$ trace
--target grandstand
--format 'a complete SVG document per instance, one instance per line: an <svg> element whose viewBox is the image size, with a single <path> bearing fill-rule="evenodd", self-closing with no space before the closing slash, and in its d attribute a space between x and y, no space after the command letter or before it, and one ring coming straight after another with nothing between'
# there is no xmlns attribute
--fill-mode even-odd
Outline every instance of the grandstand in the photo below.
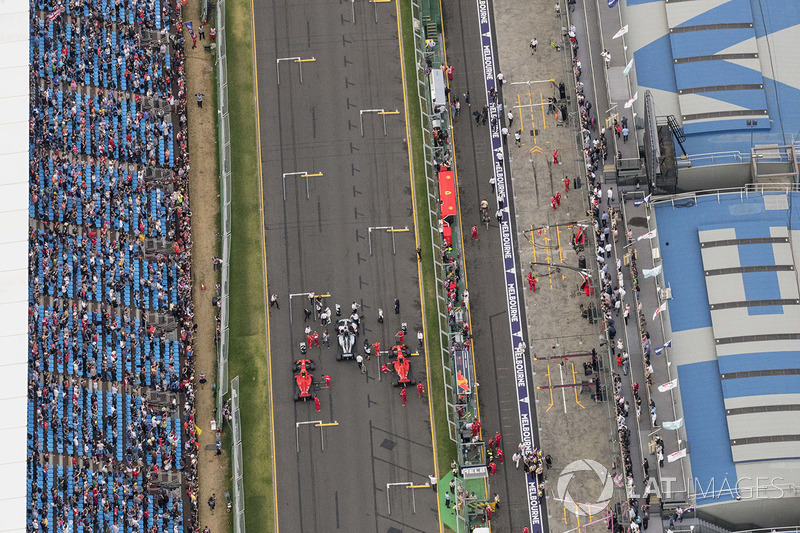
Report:
<svg viewBox="0 0 800 533"><path fill-rule="evenodd" d="M800 194L795 187L769 193L752 187L740 190L714 191L704 194L687 193L658 200L653 204L650 219L655 222L654 259L660 256L664 274L656 277L669 311L661 313L666 337L671 339L670 363L677 373L676 416L684 419L688 454L688 504L695 504L700 515L720 526L716 531L796 526L800 491L800 300L798 273L800 253L792 243L800 231L800 215L796 209Z"/></svg>
<svg viewBox="0 0 800 533"><path fill-rule="evenodd" d="M633 104L642 129L650 190L658 196L649 209L648 226L658 232L652 241L654 265L664 267L656 282L659 300L667 303L667 311L660 313L665 339L672 340L668 359L677 381L675 408L685 427L687 493L671 497L696 507L701 531L736 531L797 525L800 480L800 283L797 272L800 256L793 244L800 228L797 153L800 130L800 70L792 50L800 35L800 15L796 3L783 0L623 0L623 16L630 30L623 38L634 58L631 81L640 98Z"/></svg>
<svg viewBox="0 0 800 533"><path fill-rule="evenodd" d="M800 126L800 71L792 49L800 37L800 14L796 2L779 0L624 0L623 17L631 30L623 37L634 58L634 68L631 73L633 88L640 96L633 106L641 120L636 122L656 143L644 147L657 162L654 171L648 170L651 186L656 193L664 193L741 186L751 182L797 182L796 150ZM646 109L645 96L652 95L652 109Z"/></svg>
<svg viewBox="0 0 800 533"><path fill-rule="evenodd" d="M4 71L0 159L4 171L0 177L0 251L5 265L0 270L0 335L4 340L3 405L4 487L0 499L1 531L35 531L60 533L197 531L196 458L197 449L193 380L193 310L191 298L191 232L189 202L185 77L180 5L164 0L16 0L0 4L0 65Z"/></svg>

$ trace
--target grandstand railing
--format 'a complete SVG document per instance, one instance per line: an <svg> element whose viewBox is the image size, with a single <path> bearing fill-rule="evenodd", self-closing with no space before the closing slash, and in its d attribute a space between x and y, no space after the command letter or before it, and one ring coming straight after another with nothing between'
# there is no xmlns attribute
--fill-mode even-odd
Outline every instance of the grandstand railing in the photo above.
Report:
<svg viewBox="0 0 800 533"><path fill-rule="evenodd" d="M685 157L682 157L677 161L678 165L685 165L700 164L701 162L704 164L725 164L740 163L746 160L749 160L749 155L743 154L739 151L732 150L734 151L724 151L711 153L695 154L690 154Z"/></svg>

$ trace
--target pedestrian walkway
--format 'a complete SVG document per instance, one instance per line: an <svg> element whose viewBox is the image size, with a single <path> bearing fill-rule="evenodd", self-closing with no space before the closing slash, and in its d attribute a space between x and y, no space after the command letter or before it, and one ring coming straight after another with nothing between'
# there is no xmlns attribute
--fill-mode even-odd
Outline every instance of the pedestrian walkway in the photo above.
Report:
<svg viewBox="0 0 800 533"><path fill-rule="evenodd" d="M621 234L632 232L634 245L627 247L627 239L620 239L613 247L613 260L624 265L622 269L624 286L628 289L621 303L620 314L615 316L623 347L629 354L629 370L626 375L622 368L614 368L621 382L620 397L636 412L636 400L633 393L634 386L638 384L641 416L627 417L631 431L628 449L633 477L633 494L642 498L629 498L628 503L651 501L652 516L658 516L658 506L685 502L685 478L681 461L669 462L668 455L680 449L678 431L664 431L659 422L677 420L671 392L659 392L657 388L673 379L667 361L669 347L662 347L669 342L663 336L660 319L654 321L653 314L659 305L655 286L641 277L641 269L652 269L654 265L648 239L636 240L648 231L644 199L646 193L639 189L639 179L625 179L618 174L639 168L638 137L632 108L625 105L631 100L642 95L631 94L629 79L626 75L631 61L625 50L625 23L622 19L620 7L609 8L597 2L583 2L574 14L573 24L588 36L589 46L580 48L578 58L588 64L592 83L586 82L586 94L595 97L599 122L607 128L610 150L616 155L613 167L607 164L597 176L604 182L603 190L611 189L614 200L611 204L621 213ZM629 139L625 143L623 136L613 130L615 120L629 125ZM669 484L672 493L646 498L647 484L652 492ZM643 462L646 458L652 480L646 484ZM627 304L631 310L629 320L625 323L621 313ZM624 506L620 520L630 520L629 506ZM663 445L663 466L659 465L658 443ZM652 422L651 407L655 407L657 427ZM606 50L611 59L606 67Z"/></svg>
<svg viewBox="0 0 800 533"><path fill-rule="evenodd" d="M641 313L638 320L630 320L625 330L627 345L637 355L631 357L638 363L631 365L631 383L639 383L640 390L644 391L643 400L646 406L653 402L657 416L657 427L651 423L648 407L643 407L639 433L640 448L644 457L648 458L652 474L657 471L658 487L670 486L670 493L665 493L661 498L665 506L686 504L686 478L682 460L670 462L667 456L683 447L679 435L685 434L683 429L667 430L663 428L663 421L673 422L681 417L675 411L674 389L660 391L659 387L664 386L677 377L669 366L670 353L669 338L665 339L661 315L653 317L659 305L657 277L651 281L643 276L642 271L652 269L660 263L654 262L650 239L642 238L651 229L646 225L650 207L643 201L644 193L630 193L621 207L626 230L630 230L633 244L628 248L635 250L635 260L624 273L632 288L638 285L641 290L631 290L629 303L634 310L641 304ZM654 447L650 444L657 435L663 439L665 461L660 464ZM644 356L648 353L652 369L648 371ZM626 252L620 245L616 251L620 256Z"/></svg>
<svg viewBox="0 0 800 533"><path fill-rule="evenodd" d="M622 174L628 174L639 169L638 136L636 129L632 106L626 107L627 102L632 99L628 65L632 59L625 49L624 23L621 18L621 10L619 5L609 9L601 2L585 1L580 3L580 7L570 14L570 18L586 46L580 46L577 57L582 63L584 73L589 74L590 79L585 81L587 96L594 99L598 123L608 131L611 156L604 170L607 181L616 181L618 171L623 170ZM629 137L626 143L622 134L624 124L629 128ZM619 134L615 130L615 120L620 126ZM618 37L613 37L619 33L624 33Z"/></svg>
<svg viewBox="0 0 800 533"><path fill-rule="evenodd" d="M678 420L671 391L661 392L657 388L673 379L668 365L669 339L664 339L660 319L655 320L653 315L658 306L657 287L641 277L641 269L653 268L654 264L648 239L636 240L648 232L645 193L639 189L639 179L621 179L616 172L622 168L639 168L638 139L632 107L625 104L638 95L631 95L629 80L626 75L632 58L625 55L625 23L622 19L619 6L609 9L597 2L584 2L574 15L574 23L578 28L583 27L591 46L581 47L578 58L589 64L592 84L586 83L586 94L595 95L597 113L608 110L600 122L609 129L615 118L621 123L625 120L630 127L628 143L615 133L608 135L618 159L613 169L607 164L597 176L605 182L604 189L611 189L614 201L610 203L621 213L621 235L631 231L635 243L627 247L627 239L620 239L613 247L613 260L622 266L623 282L628 291L622 299L619 315L615 316L623 347L630 355L629 372L625 373L622 368L614 368L621 382L620 397L636 412L633 390L637 385L642 402L641 415L628 418L631 434L629 448L633 477L633 493L644 498L631 498L628 503L650 501L653 517L659 515L658 506L685 503L685 478L681 461L670 463L667 456L680 448L679 431L665 431L660 422ZM656 487L671 486L671 494L656 495ZM646 484L643 463L646 458L652 480ZM622 315L626 305L631 309L627 325ZM658 458L658 444L663 445L663 467ZM605 56L597 54L608 51L611 59L605 69ZM651 408L655 407L657 425L653 424ZM620 519L630 519L628 506ZM653 494L647 499L648 484Z"/></svg>

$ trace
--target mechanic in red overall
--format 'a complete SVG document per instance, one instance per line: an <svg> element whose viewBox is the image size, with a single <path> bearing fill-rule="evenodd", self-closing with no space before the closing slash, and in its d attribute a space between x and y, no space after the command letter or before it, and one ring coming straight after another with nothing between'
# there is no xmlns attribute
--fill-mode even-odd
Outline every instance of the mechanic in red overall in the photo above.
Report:
<svg viewBox="0 0 800 533"><path fill-rule="evenodd" d="M401 391L402 405L403 406L407 405L406 404L407 398L407 391L405 387L403 387Z"/></svg>
<svg viewBox="0 0 800 533"><path fill-rule="evenodd" d="M529 271L527 279L529 284L529 287L532 292L536 292L536 280L533 275L531 271L530 273Z"/></svg>
<svg viewBox="0 0 800 533"><path fill-rule="evenodd" d="M317 395L314 396L314 401L315 411L320 412L321 410L320 400L319 399Z"/></svg>
<svg viewBox="0 0 800 533"><path fill-rule="evenodd" d="M418 393L418 398L422 398L422 396L424 392L424 387L422 383L418 383L417 387Z"/></svg>

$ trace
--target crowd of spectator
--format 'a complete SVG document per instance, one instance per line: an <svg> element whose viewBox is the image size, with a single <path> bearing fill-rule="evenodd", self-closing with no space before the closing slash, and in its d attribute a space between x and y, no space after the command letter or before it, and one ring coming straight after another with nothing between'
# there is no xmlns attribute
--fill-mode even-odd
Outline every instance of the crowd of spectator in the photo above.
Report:
<svg viewBox="0 0 800 533"><path fill-rule="evenodd" d="M141 236L173 240L177 229L176 209L182 206L183 196L180 191L171 192L158 185L153 185L146 182L143 169L128 168L104 157L98 158L90 157L85 161L73 161L71 156L45 154L33 163L30 170L30 184L29 213L31 218L51 222L64 222L78 226L84 225L133 234L137 239Z"/></svg>
<svg viewBox="0 0 800 533"><path fill-rule="evenodd" d="M32 0L30 24L30 162L28 438L28 531L68 533L111 532L162 533L197 532L197 429L195 417L193 304L191 298L191 215L188 203L188 165L184 53L180 4L162 0Z"/></svg>
<svg viewBox="0 0 800 533"><path fill-rule="evenodd" d="M174 15L174 8L170 7L169 2L160 0L133 0L129 1L115 0L71 0L67 1L59 0L37 0L30 5L32 10L37 9L44 13L51 13L58 9L63 9L65 14L77 19L105 21L136 26L152 30L168 30L176 19Z"/></svg>
<svg viewBox="0 0 800 533"><path fill-rule="evenodd" d="M29 241L29 266L33 277L31 282L34 293L61 298L72 298L107 303L113 307L122 305L163 311L172 310L180 303L179 291L181 280L189 272L179 265L180 248L176 254L160 254L151 259L145 259L143 247L135 238L124 233L117 234L119 238L76 235L77 228L46 225L46 229L33 229Z"/></svg>
<svg viewBox="0 0 800 533"><path fill-rule="evenodd" d="M31 41L30 62L31 74L57 86L66 85L72 90L78 87L92 86L97 88L127 91L132 93L166 98L173 93L173 65L169 50L180 42L180 37L163 30L164 40L143 39L137 28L113 23L103 19L84 20L72 18L70 23L63 15L51 20L43 14L31 17Z"/></svg>
<svg viewBox="0 0 800 533"><path fill-rule="evenodd" d="M112 158L116 160L146 164L152 166L173 166L174 155L170 148L173 142L172 125L168 120L169 115L163 107L153 113L142 106L142 98L138 95L129 100L121 92L96 90L93 95L72 90L64 91L46 86L34 85L32 95L34 105L31 111L31 126L35 148L77 155L82 154L95 154Z"/></svg>
<svg viewBox="0 0 800 533"><path fill-rule="evenodd" d="M56 307L31 304L29 312L30 351L33 371L56 373L71 378L124 382L137 391L142 387L149 387L157 391L179 391L182 375L181 358L191 359L192 354L189 346L182 355L182 342L168 340L163 331L147 324L143 318L131 318L130 308L124 308L121 315L112 314L110 310L94 312L89 309L85 301L69 304L62 300L55 300Z"/></svg>

